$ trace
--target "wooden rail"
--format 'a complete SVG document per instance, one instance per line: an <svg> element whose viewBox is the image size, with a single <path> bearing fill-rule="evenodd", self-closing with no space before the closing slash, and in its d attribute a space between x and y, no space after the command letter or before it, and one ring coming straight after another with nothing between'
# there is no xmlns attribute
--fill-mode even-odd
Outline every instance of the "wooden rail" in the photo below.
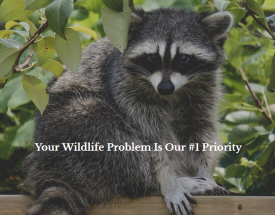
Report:
<svg viewBox="0 0 275 215"><path fill-rule="evenodd" d="M194 214L197 215L275 215L275 197L241 196L194 196L198 204L193 206ZM107 205L91 207L87 215L161 215L169 215L166 205L162 197L146 197L132 201L125 199L123 199L118 202ZM0 215L25 215L26 206L28 202L28 197L17 195L0 195Z"/></svg>

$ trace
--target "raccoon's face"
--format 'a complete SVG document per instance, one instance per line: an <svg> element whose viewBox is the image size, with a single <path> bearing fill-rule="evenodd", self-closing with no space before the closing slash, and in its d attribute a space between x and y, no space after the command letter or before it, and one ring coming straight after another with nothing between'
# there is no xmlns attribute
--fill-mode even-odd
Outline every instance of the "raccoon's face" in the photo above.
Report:
<svg viewBox="0 0 275 215"><path fill-rule="evenodd" d="M181 88L186 84L194 80L194 78L206 73L213 72L220 68L223 61L224 55L222 47L226 37L227 33L231 27L233 18L231 14L227 12L219 12L208 15L204 14L198 14L182 9L162 9L151 12L137 11L133 15L133 22L130 31L130 38L129 45L124 55L124 64L128 71L136 75L143 80L148 80L158 93L162 95L170 95Z"/></svg>

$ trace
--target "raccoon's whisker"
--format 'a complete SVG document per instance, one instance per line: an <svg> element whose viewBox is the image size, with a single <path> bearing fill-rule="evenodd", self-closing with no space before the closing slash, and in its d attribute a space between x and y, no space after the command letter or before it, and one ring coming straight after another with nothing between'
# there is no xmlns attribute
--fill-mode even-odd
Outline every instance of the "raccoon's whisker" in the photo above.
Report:
<svg viewBox="0 0 275 215"><path fill-rule="evenodd" d="M137 65L132 65L131 67L135 69L145 75L149 76L150 74L148 71L141 67Z"/></svg>
<svg viewBox="0 0 275 215"><path fill-rule="evenodd" d="M194 71L195 70L203 66L209 64L207 63L203 63L205 64L198 65L198 66L194 68L190 71L187 73L185 74L188 75Z"/></svg>
<svg viewBox="0 0 275 215"><path fill-rule="evenodd" d="M189 72L186 74L189 75L192 77L196 76L198 74L204 72L202 73L207 72L211 71L208 69L204 69L206 70L200 70L193 73ZM191 73L191 74L190 75L190 73Z"/></svg>
<svg viewBox="0 0 275 215"><path fill-rule="evenodd" d="M150 72L144 68L139 65L132 63L130 63L129 67L130 65L130 67L135 69L145 75L148 75L149 77L150 73Z"/></svg>

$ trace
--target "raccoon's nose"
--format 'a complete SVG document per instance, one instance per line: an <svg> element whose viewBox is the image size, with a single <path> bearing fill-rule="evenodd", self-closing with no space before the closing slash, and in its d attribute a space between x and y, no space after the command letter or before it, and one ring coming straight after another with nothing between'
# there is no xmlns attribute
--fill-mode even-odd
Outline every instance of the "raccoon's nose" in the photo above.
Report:
<svg viewBox="0 0 275 215"><path fill-rule="evenodd" d="M170 95L174 92L175 88L174 84L170 81L166 82L162 81L158 86L157 88L159 93L162 95Z"/></svg>

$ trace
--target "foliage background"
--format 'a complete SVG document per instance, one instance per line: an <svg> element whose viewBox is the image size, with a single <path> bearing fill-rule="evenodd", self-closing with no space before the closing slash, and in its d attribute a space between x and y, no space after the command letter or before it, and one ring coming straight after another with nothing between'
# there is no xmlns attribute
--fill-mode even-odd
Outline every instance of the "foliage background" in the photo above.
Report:
<svg viewBox="0 0 275 215"><path fill-rule="evenodd" d="M223 81L225 89L224 100L220 108L221 124L221 139L224 144L230 143L243 145L241 152L237 155L235 152L227 153L215 171L215 179L233 193L252 195L275 195L275 122L271 123L262 113L263 112L256 104L244 81L240 71L244 72L265 111L275 119L275 95L267 91L266 87L269 82L269 77L272 71L272 61L275 68L274 51L274 41L267 32L262 29L244 9L235 5L236 1L211 0L135 0L135 5L146 10L156 9L162 7L184 7L199 12L221 10L230 10L235 16L235 24L229 35L225 48L227 59L225 63ZM27 154L32 144L32 137L34 130L34 114L37 109L23 89L21 73L10 76L6 85L0 92L0 194L19 193L17 186L23 178L21 167L22 161ZM74 9L69 18L67 26L84 26L95 31L100 39L105 36L102 23L101 14L103 3L99 0L79 0L74 4ZM261 6L268 21L268 25L273 32L275 31L275 2L271 0L257 0ZM28 70L26 74L33 75L46 84L51 80L54 75L41 67L35 67ZM44 8L40 11L36 11L30 15L29 19L38 29L43 19ZM94 40L90 35L79 33L83 48ZM16 40L22 47L25 42L20 34L12 34L5 38ZM53 31L48 28L41 34L44 36L53 35ZM21 26L15 26L13 29L22 33L26 30ZM20 61L24 62L28 58L29 51L27 50ZM0 30L5 30L5 23L0 23ZM36 54L32 57L32 62L38 61ZM54 54L53 59L61 62L58 56ZM4 45L0 42L0 50L6 49Z"/></svg>

